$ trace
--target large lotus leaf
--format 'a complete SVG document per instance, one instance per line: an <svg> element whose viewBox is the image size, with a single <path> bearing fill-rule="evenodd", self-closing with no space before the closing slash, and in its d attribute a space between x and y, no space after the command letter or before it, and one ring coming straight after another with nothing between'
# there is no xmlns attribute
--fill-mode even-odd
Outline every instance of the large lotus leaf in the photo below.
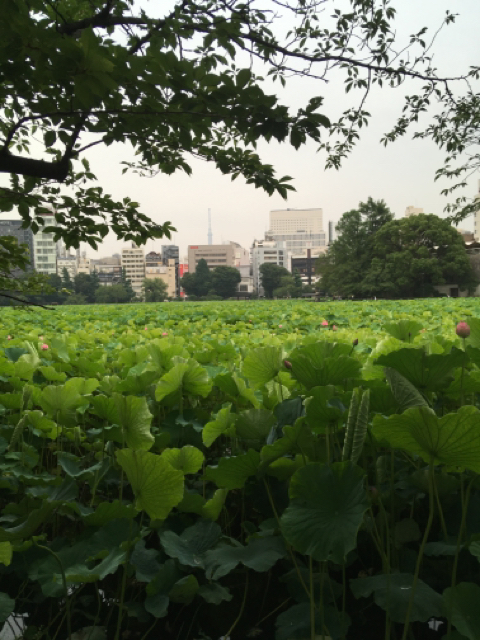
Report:
<svg viewBox="0 0 480 640"><path fill-rule="evenodd" d="M118 392L134 395L144 395L146 391L153 383L157 381L159 376L155 371L147 370L140 373L135 373L136 366L129 371L127 376L120 382L117 388ZM144 363L137 366L143 368L148 365Z"/></svg>
<svg viewBox="0 0 480 640"><path fill-rule="evenodd" d="M428 463L432 457L435 464L443 464L451 468L468 469L480 473L480 441L478 436L480 416L480 411L472 406L464 406L456 413L450 413L440 418L436 416L434 412L425 407L414 407L406 411L401 415L394 415L387 418L380 416L374 418L372 431L377 439L387 441L391 447L405 450L413 454L421 456Z"/></svg>
<svg viewBox="0 0 480 640"><path fill-rule="evenodd" d="M435 391L443 386L447 377L456 368L462 366L466 359L466 355L463 351L453 348L449 354L436 354L428 355L423 348L417 349L404 348L379 357L375 362L376 365L393 368L406 378L418 389L422 391Z"/></svg>
<svg viewBox="0 0 480 640"><path fill-rule="evenodd" d="M184 476L182 472L174 468L160 456L142 450L138 451L128 449L124 449L116 452L117 459L126 474L135 494L137 509L146 511L151 519L165 519L173 508L182 501L184 490Z"/></svg>
<svg viewBox="0 0 480 640"><path fill-rule="evenodd" d="M102 526L112 521L124 518L129 519L133 519L136 515L136 513L132 506L123 504L119 500L115 500L112 502L101 502L96 509L95 512L87 515L83 519L84 523L90 526Z"/></svg>
<svg viewBox="0 0 480 640"><path fill-rule="evenodd" d="M0 542L0 564L7 566L9 566L11 562L13 551L12 546L10 542L6 541L7 542Z"/></svg>
<svg viewBox="0 0 480 640"><path fill-rule="evenodd" d="M133 449L142 449L147 450L151 448L155 440L154 436L150 432L150 424L153 417L148 408L146 397L124 396L116 392L110 398L100 395L91 398L95 413L110 423L117 426L110 430L109 434L111 438Z"/></svg>
<svg viewBox="0 0 480 640"><path fill-rule="evenodd" d="M74 386L67 386L67 382L65 385L51 385L44 388L39 396L39 403L44 412L46 413L59 424L65 426L73 426L76 422L77 414L77 410L80 406L88 404L88 400L82 397Z"/></svg>
<svg viewBox="0 0 480 640"><path fill-rule="evenodd" d="M385 374L387 381L389 384L394 398L398 406L398 413L401 413L407 409L416 406L429 406L425 399L417 389L400 373L395 369L387 367L385 370Z"/></svg>
<svg viewBox="0 0 480 640"><path fill-rule="evenodd" d="M414 337L419 334L423 326L423 324L411 319L403 319L396 322L384 324L382 328L388 334L399 340L408 342L413 341Z"/></svg>
<svg viewBox="0 0 480 640"><path fill-rule="evenodd" d="M275 640L311 640L311 634L310 605L307 601L299 604L294 605L277 617ZM315 615L315 640L332 640L332 638L339 638L346 637L346 633L350 623L350 617L346 613L343 617L341 612L336 608L328 604L323 606L323 620L326 628L331 635L327 636L322 633L322 617L317 609Z"/></svg>
<svg viewBox="0 0 480 640"><path fill-rule="evenodd" d="M156 339L145 346L157 371L161 372L170 368L173 357L178 356L188 358L188 353L182 344L176 344L172 345L161 339Z"/></svg>
<svg viewBox="0 0 480 640"><path fill-rule="evenodd" d="M184 362L177 364L173 367L165 374L161 378L158 383L155 392L155 397L157 401L161 401L166 397L172 394L182 392L184 375L188 369L188 364Z"/></svg>
<svg viewBox="0 0 480 640"><path fill-rule="evenodd" d="M263 572L267 571L280 559L284 557L286 552L284 543L279 537L265 537L250 540L249 544L244 546L237 542L233 545L222 543L215 549L207 552L205 557L206 573L208 579L216 580L228 574L240 563L258 572Z"/></svg>
<svg viewBox="0 0 480 640"><path fill-rule="evenodd" d="M115 572L118 568L127 558L127 552L119 548L116 548L111 550L105 558L97 565L90 569L83 563L71 566L65 571L67 582L74 583L91 583L96 582Z"/></svg>
<svg viewBox="0 0 480 640"><path fill-rule="evenodd" d="M468 318L468 324L470 328L470 334L466 341L469 346L476 348L480 348L480 319L476 318ZM452 330L453 333L453 327Z"/></svg>
<svg viewBox="0 0 480 640"><path fill-rule="evenodd" d="M219 410L215 417L215 420L208 422L204 427L202 431L202 437L203 443L206 447L210 447L220 436L224 435L235 436L235 422L237 418L237 415L231 413L231 405L229 405Z"/></svg>
<svg viewBox="0 0 480 640"><path fill-rule="evenodd" d="M56 439L60 430L57 424L53 421L49 419L39 410L32 410L24 412L26 422L32 426L35 434L45 438Z"/></svg>
<svg viewBox="0 0 480 640"><path fill-rule="evenodd" d="M51 382L64 382L66 379L66 373L62 371L58 371L52 366L43 366L38 368L40 372L41 372L45 379Z"/></svg>
<svg viewBox="0 0 480 640"><path fill-rule="evenodd" d="M384 610L388 612L393 622L404 623L412 594L412 587L414 576L410 574L394 574L387 575L384 574L351 580L349 585L355 598L369 597L373 592L375 603ZM411 622L426 622L432 617L438 618L444 615L442 596L422 581L418 580L415 591L411 613Z"/></svg>
<svg viewBox="0 0 480 640"><path fill-rule="evenodd" d="M15 363L14 367L15 375L24 380L30 380L41 362L36 349L31 342L26 342L25 345L28 350L28 354L21 355Z"/></svg>
<svg viewBox="0 0 480 640"><path fill-rule="evenodd" d="M310 556L319 561L332 560L338 564L342 563L348 552L355 548L357 532L362 522L364 513L369 507L365 494L363 471L358 467L346 462L327 465L316 463L310 464L296 471L291 480L289 492L291 501L281 518L282 531L287 541L299 552Z"/></svg>
<svg viewBox="0 0 480 640"><path fill-rule="evenodd" d="M229 590L218 583L213 582L202 585L198 591L198 595L202 597L207 603L212 604L219 604L223 601L229 601L232 599L232 595Z"/></svg>
<svg viewBox="0 0 480 640"><path fill-rule="evenodd" d="M234 373L226 372L227 373L222 373L215 376L214 381L215 385L228 396L231 398L244 398L250 402L255 408L258 408L260 404L257 398L256 398L254 390L248 387L247 386L243 378Z"/></svg>
<svg viewBox="0 0 480 640"><path fill-rule="evenodd" d="M170 530L168 530L160 534L160 541L166 554L173 558L176 558L181 564L194 567L200 567L204 568L204 554L217 543L221 534L221 529L216 523L209 521L199 521L194 525L184 530L180 536Z"/></svg>
<svg viewBox="0 0 480 640"><path fill-rule="evenodd" d="M333 357L323 359L321 363L316 363L306 355L292 355L290 359L292 367L291 371L292 377L296 379L308 389L330 385L330 384L337 385L343 384L346 380L359 377L361 367L361 363L354 358L344 355Z"/></svg>
<svg viewBox="0 0 480 640"><path fill-rule="evenodd" d="M171 466L185 474L192 474L197 472L202 466L204 459L203 453L195 447L191 445L186 445L181 448L171 448L165 449L160 456L172 465Z"/></svg>
<svg viewBox="0 0 480 640"><path fill-rule="evenodd" d="M0 593L0 625L3 625L9 617L13 612L15 608L15 600L11 598L5 593Z"/></svg>
<svg viewBox="0 0 480 640"><path fill-rule="evenodd" d="M324 387L315 387L309 391L309 397L305 402L307 422L314 433L320 433L333 426L341 419L345 410L342 406L340 402L334 400L336 393L334 385L329 385Z"/></svg>
<svg viewBox="0 0 480 640"><path fill-rule="evenodd" d="M351 354L352 350L352 346L349 344L334 342L318 341L311 344L307 344L297 348L291 353L288 359L291 360L292 357L301 356L306 356L316 368L321 368L325 359L328 358L336 358L340 356L347 356Z"/></svg>
<svg viewBox="0 0 480 640"><path fill-rule="evenodd" d="M177 356L172 359L175 364L160 380L157 385L155 392L156 400L160 401L167 396L176 393L183 393L205 397L210 393L212 387L212 383L208 376L208 372L194 360L190 359L186 362L181 358Z"/></svg>
<svg viewBox="0 0 480 640"><path fill-rule="evenodd" d="M295 454L299 453L305 456L315 458L318 453L319 445L312 433L311 429L306 423L304 418L299 418L293 426L285 426L283 430L283 436L277 440L272 444L262 447L261 452L261 469L265 469L275 460L287 454Z"/></svg>
<svg viewBox="0 0 480 640"><path fill-rule="evenodd" d="M453 588L448 588L444 591L443 595L445 606L445 615L450 619L452 623L461 634L470 640L478 640L480 631L480 588L477 584L464 582L458 584Z"/></svg>
<svg viewBox="0 0 480 640"><path fill-rule="evenodd" d="M189 575L184 577L175 583L168 595L170 600L175 603L184 604L190 604L199 590L199 585L196 577L192 574Z"/></svg>
<svg viewBox="0 0 480 640"><path fill-rule="evenodd" d="M235 430L238 437L252 444L257 443L263 444L271 430L271 428L276 421L273 412L263 408L244 410L239 413L235 425Z"/></svg>
<svg viewBox="0 0 480 640"><path fill-rule="evenodd" d="M40 526L45 524L48 518L55 507L56 506L52 503L45 502L40 508L29 511L28 516L23 522L10 528L0 528L0 542L21 540L26 538L30 538Z"/></svg>
<svg viewBox="0 0 480 640"><path fill-rule="evenodd" d="M2 393L0 396L0 405L10 410L21 410L23 403L23 393Z"/></svg>
<svg viewBox="0 0 480 640"><path fill-rule="evenodd" d="M255 349L249 352L245 358L243 364L242 373L248 380L256 386L260 386L268 382L276 377L282 368L282 353L281 348L274 346L268 346Z"/></svg>
<svg viewBox="0 0 480 640"><path fill-rule="evenodd" d="M145 541L142 539L137 542L130 558L130 564L135 567L136 573L136 579L140 582L150 583L161 569L161 566L158 562L159 552L155 549L146 549Z"/></svg>
<svg viewBox="0 0 480 640"><path fill-rule="evenodd" d="M208 466L206 470L206 478L216 483L219 488L234 489L242 488L249 477L255 475L258 469L260 461L260 454L251 448L247 453L234 457L221 457L217 467Z"/></svg>
<svg viewBox="0 0 480 640"><path fill-rule="evenodd" d="M90 395L93 391L97 389L99 385L99 381L93 377L88 379L79 377L75 377L69 379L65 384L65 388L73 390L83 396Z"/></svg>
<svg viewBox="0 0 480 640"><path fill-rule="evenodd" d="M225 503L228 492L228 489L219 489L214 492L213 497L206 501L201 510L201 514L204 518L209 520L216 521L220 515Z"/></svg>
<svg viewBox="0 0 480 640"><path fill-rule="evenodd" d="M146 598L144 604L146 611L152 614L156 618L160 618L164 617L167 613L169 602L169 597L161 593L158 593L153 595Z"/></svg>

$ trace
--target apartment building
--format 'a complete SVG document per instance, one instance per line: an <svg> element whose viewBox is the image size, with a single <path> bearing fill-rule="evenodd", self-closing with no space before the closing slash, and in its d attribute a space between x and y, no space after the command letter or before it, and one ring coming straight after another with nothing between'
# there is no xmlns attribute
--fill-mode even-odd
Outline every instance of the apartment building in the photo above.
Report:
<svg viewBox="0 0 480 640"><path fill-rule="evenodd" d="M91 260L90 267L92 272L96 273L101 286L111 286L120 283L122 278L122 270L121 257L117 255L115 256L110 256L103 258Z"/></svg>
<svg viewBox="0 0 480 640"><path fill-rule="evenodd" d="M121 268L125 271L125 275L128 280L130 280L132 287L137 297L143 299L144 295L143 286L143 282L145 278L145 257L144 250L132 242L131 246L128 248L123 248L121 254Z"/></svg>
<svg viewBox="0 0 480 640"><path fill-rule="evenodd" d="M64 270L65 268L72 282L77 274L77 268L76 257L72 256L67 256L65 257L57 257L57 273L63 280L64 274Z"/></svg>
<svg viewBox="0 0 480 640"><path fill-rule="evenodd" d="M145 271L145 279L155 279L157 278L162 280L166 283L168 288L167 292L169 297L176 297L176 274L177 270L174 258L168 260L167 265L154 265L150 262L146 262Z"/></svg>
<svg viewBox="0 0 480 640"><path fill-rule="evenodd" d="M206 260L207 264L211 270L218 266L235 266L235 255L236 243L227 243L229 244L215 245L190 245L188 248L188 268L190 273L195 273L198 262L202 259Z"/></svg>
<svg viewBox="0 0 480 640"><path fill-rule="evenodd" d="M23 220L0 220L0 236L10 236L15 237L19 245L23 244L27 245L27 250L30 263L26 270L31 270L33 267L33 234L31 229L22 229ZM22 269L17 271L21 273Z"/></svg>
<svg viewBox="0 0 480 640"><path fill-rule="evenodd" d="M252 265L253 285L259 296L264 295L263 287L261 287L260 266L265 263L276 264L285 268L291 272L291 254L287 249L284 243L271 240L254 241L251 252L252 256Z"/></svg>
<svg viewBox="0 0 480 640"><path fill-rule="evenodd" d="M270 223L269 231L265 235L265 239L271 241L282 242L288 251L297 255L306 254L308 248L314 253L318 254L326 251L327 247L326 240L326 235L323 229L323 210L320 208L312 208L310 209L294 209L276 210L270 211L269 217Z"/></svg>
<svg viewBox="0 0 480 640"><path fill-rule="evenodd" d="M33 264L36 271L46 275L57 274L57 248L53 233L47 233L42 230L50 224L54 222L53 218L53 214L42 214L45 223L33 237Z"/></svg>
<svg viewBox="0 0 480 640"><path fill-rule="evenodd" d="M91 259L84 256L80 257L79 258L77 254L77 274L83 273L84 274L90 274L91 264Z"/></svg>

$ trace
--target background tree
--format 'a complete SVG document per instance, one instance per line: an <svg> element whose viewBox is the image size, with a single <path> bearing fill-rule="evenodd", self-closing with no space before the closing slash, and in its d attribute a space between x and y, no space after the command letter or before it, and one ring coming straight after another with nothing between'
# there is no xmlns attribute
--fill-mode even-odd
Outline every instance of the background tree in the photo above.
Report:
<svg viewBox="0 0 480 640"><path fill-rule="evenodd" d="M129 296L129 301L133 300L136 296L136 292L133 289L131 282L131 280L127 277L126 270L123 266L121 272L121 283L127 292Z"/></svg>
<svg viewBox="0 0 480 640"><path fill-rule="evenodd" d="M196 296L196 283L195 274L187 272L183 276L180 281L180 285L184 291L187 296Z"/></svg>
<svg viewBox="0 0 480 640"><path fill-rule="evenodd" d="M211 275L211 285L215 295L219 296L222 298L229 298L234 296L237 290L237 286L241 281L241 277L240 272L236 268L228 266L219 266L214 269Z"/></svg>
<svg viewBox="0 0 480 640"><path fill-rule="evenodd" d="M143 243L150 237L170 236L172 223L154 224L129 197L117 202L96 183L85 154L91 146L127 142L134 146L138 163L125 162L125 169L172 174L175 170L192 171L185 158L190 154L214 163L223 174L243 175L248 183L285 197L290 188L288 176L277 178L271 165L263 163L255 151L258 139L288 141L296 148L313 139L327 154L327 166L338 168L359 137L359 131L371 117L367 107L372 85L396 88L407 79L413 81L416 91L399 106L399 119L382 139L386 144L402 135L435 103L434 119L415 135L428 138L448 153L443 175L460 178L480 165L480 155L472 150L479 137L480 95L476 86L480 69L472 64L454 79L442 76L433 66L426 27L410 37L406 49L396 41L395 9L388 0L349 0L341 10L334 5L328 30L318 20L327 2L306 0L294 5L276 2L274 14L258 0L223 2L207 0L177 0L162 12L148 13L148 7L138 1L86 0L14 0L4 3L0 25L1 61L0 172L11 174L10 185L0 188L0 211L16 210L35 232L47 211L54 210L55 239L63 238L68 246L78 247L80 242L88 242L95 248L111 228L118 237ZM313 95L295 114L264 89L263 77L284 82L294 74L324 79L332 72L345 80L346 91L357 95L358 103L329 116L318 112L324 98ZM290 26L288 36L273 30L279 17ZM9 263L19 264L19 247L8 246ZM447 12L444 24L454 23L455 16ZM252 70L251 59L256 60L259 76ZM322 129L333 137L321 139ZM468 161L461 165L464 152Z"/></svg>
<svg viewBox="0 0 480 640"><path fill-rule="evenodd" d="M79 294L84 296L88 303L92 303L95 302L95 297L96 291L99 287L98 280L98 276L90 274L79 273L75 276L74 281L74 288L75 294Z"/></svg>
<svg viewBox="0 0 480 640"><path fill-rule="evenodd" d="M205 297L212 289L212 275L205 259L200 259L197 265L194 273L186 273L182 278L180 283L185 292L188 296Z"/></svg>
<svg viewBox="0 0 480 640"><path fill-rule="evenodd" d="M436 294L435 286L444 285L458 286L460 290L472 289L478 284L467 254L462 236L446 221L434 215L420 214L388 222L376 233L371 264L364 278L363 289L370 294L385 297L426 297Z"/></svg>
<svg viewBox="0 0 480 640"><path fill-rule="evenodd" d="M294 297L301 294L301 286L299 289L293 275L281 276L280 280L279 287L275 288L273 293L275 297Z"/></svg>
<svg viewBox="0 0 480 640"><path fill-rule="evenodd" d="M83 305L87 304L87 300L85 296L81 294L77 294L73 293L66 299L66 304L71 305Z"/></svg>
<svg viewBox="0 0 480 640"><path fill-rule="evenodd" d="M132 299L130 292L125 288L123 284L119 283L111 286L102 286L97 289L95 293L95 302L100 304L111 303L129 303Z"/></svg>
<svg viewBox="0 0 480 640"><path fill-rule="evenodd" d="M68 290L73 290L73 284L69 273L65 266L62 271L62 279L64 288Z"/></svg>
<svg viewBox="0 0 480 640"><path fill-rule="evenodd" d="M336 227L337 237L326 254L317 259L316 270L321 276L321 289L332 294L338 294L346 296L359 296L366 295L362 283L373 256L374 240L377 233L385 224L393 220L393 214L383 200L374 201L370 196L366 203L360 203L357 209L344 213Z"/></svg>
<svg viewBox="0 0 480 640"><path fill-rule="evenodd" d="M168 286L166 282L161 278L147 279L144 280L145 302L162 302L168 298Z"/></svg>
<svg viewBox="0 0 480 640"><path fill-rule="evenodd" d="M272 298L274 293L274 290L280 287L282 277L291 277L290 271L276 264L268 263L264 263L259 267L261 284L264 290L265 297Z"/></svg>

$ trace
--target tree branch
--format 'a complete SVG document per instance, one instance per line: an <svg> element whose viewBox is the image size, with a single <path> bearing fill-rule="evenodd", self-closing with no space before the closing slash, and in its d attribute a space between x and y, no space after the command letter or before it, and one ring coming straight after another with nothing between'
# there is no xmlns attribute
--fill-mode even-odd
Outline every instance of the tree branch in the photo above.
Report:
<svg viewBox="0 0 480 640"><path fill-rule="evenodd" d="M40 307L47 310L51 311L55 311L55 309L35 302L22 299L14 295L5 293L6 292L0 292L0 296L3 297L15 300L27 306L33 306Z"/></svg>
<svg viewBox="0 0 480 640"><path fill-rule="evenodd" d="M49 162L42 160L33 159L28 157L16 156L3 150L0 154L0 173L9 173L64 182L68 176L69 170L69 157L63 157L60 161L54 162Z"/></svg>

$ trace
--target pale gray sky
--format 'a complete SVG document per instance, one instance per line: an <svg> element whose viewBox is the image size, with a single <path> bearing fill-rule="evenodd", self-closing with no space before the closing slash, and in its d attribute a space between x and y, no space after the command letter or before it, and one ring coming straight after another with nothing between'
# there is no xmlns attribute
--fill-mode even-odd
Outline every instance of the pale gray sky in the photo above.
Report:
<svg viewBox="0 0 480 640"><path fill-rule="evenodd" d="M131 149L124 145L91 148L87 156L101 185L116 199L128 196L141 204L142 211L158 222L171 221L178 230L173 239L180 246L181 256L185 255L187 244L207 243L207 210L212 210L213 243L232 240L250 248L253 239L262 237L268 226L268 214L271 209L322 207L324 214L324 229L330 219L336 224L343 213L370 197L385 200L397 217L402 216L408 204L424 208L425 212L442 215L447 199L440 195L441 185L434 182L435 170L441 166L444 156L432 143L404 138L385 148L379 142L382 133L389 130L400 113L405 92L414 93L414 83L410 82L399 89L377 89L371 94L367 109L373 117L360 142L340 171L324 170L324 154L316 152L317 144L309 144L296 151L287 144L260 144L258 150L263 160L274 165L279 175L291 174L296 191L285 201L279 196L271 196L248 185L239 177L234 183L208 163L192 159L193 175L189 177L180 173L173 176L159 175L153 178L141 178L132 172L122 175L120 161L132 159ZM443 29L434 47L436 65L443 75L457 75L480 60L480 40L477 35L480 22L480 2L476 0L397 0L394 4L398 12L397 28L404 40L423 26L429 26L432 33L441 22L447 9L460 14L455 24ZM328 85L308 79L292 78L283 91L276 83L272 88L283 102L296 108L315 95L324 95L326 104L319 110L334 120L348 105L342 82L332 77ZM120 250L123 244L112 237L107 238L98 253L105 256ZM465 195L472 197L477 192L478 175L470 178ZM146 250L160 249L163 240L147 242ZM469 220L460 226L472 229L473 222ZM94 257L93 249L86 247L88 255Z"/></svg>

